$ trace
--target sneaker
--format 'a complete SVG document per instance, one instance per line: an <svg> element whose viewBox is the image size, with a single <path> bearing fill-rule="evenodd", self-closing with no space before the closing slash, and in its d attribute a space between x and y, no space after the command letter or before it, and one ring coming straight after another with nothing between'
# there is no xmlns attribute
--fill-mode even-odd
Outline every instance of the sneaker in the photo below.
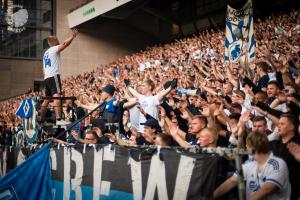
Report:
<svg viewBox="0 0 300 200"><path fill-rule="evenodd" d="M72 122L68 122L64 120L57 120L56 123L57 126L66 126L70 124Z"/></svg>

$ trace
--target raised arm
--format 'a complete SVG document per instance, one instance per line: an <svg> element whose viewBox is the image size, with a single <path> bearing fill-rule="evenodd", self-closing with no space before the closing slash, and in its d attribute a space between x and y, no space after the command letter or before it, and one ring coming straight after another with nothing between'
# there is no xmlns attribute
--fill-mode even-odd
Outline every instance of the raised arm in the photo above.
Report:
<svg viewBox="0 0 300 200"><path fill-rule="evenodd" d="M124 109L133 107L134 106L138 103L138 100L135 98L132 98L128 99L129 100L125 103L124 103L123 107Z"/></svg>
<svg viewBox="0 0 300 200"><path fill-rule="evenodd" d="M140 99L142 95L139 93L134 89L130 86L130 82L129 79L124 79L124 82L127 89L132 95L138 99Z"/></svg>
<svg viewBox="0 0 300 200"><path fill-rule="evenodd" d="M170 86L169 88L161 90L158 94L158 97L160 103L162 100L172 89Z"/></svg>
<svg viewBox="0 0 300 200"><path fill-rule="evenodd" d="M91 104L87 105L80 102L81 101L76 100L75 103L78 107L81 107L88 110L92 110L98 106L97 104Z"/></svg>
<svg viewBox="0 0 300 200"><path fill-rule="evenodd" d="M225 69L226 73L226 77L227 76L229 80L234 86L235 87L237 88L238 86L238 82L235 80L234 79L232 75L232 74L231 70L229 66L226 66L226 71Z"/></svg>
<svg viewBox="0 0 300 200"><path fill-rule="evenodd" d="M171 135L173 138L181 147L186 148L191 147L191 145L184 140L185 139L182 139L178 133L179 131L179 127L178 127L173 124L169 126L169 130Z"/></svg>
<svg viewBox="0 0 300 200"><path fill-rule="evenodd" d="M64 50L64 49L70 45L73 40L78 34L78 30L76 29L72 29L70 35L63 43L59 45L58 50L58 52L60 52Z"/></svg>
<svg viewBox="0 0 300 200"><path fill-rule="evenodd" d="M169 88L163 90L158 93L158 97L159 101L163 101L162 100L168 93L170 93L171 90L176 88L177 86L178 79L177 81L177 79L173 79L171 84Z"/></svg>

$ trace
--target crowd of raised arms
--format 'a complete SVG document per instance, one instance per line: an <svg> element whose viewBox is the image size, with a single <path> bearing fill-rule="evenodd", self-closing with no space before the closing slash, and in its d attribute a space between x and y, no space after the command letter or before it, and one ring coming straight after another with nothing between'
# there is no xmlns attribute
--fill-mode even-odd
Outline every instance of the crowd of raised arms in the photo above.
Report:
<svg viewBox="0 0 300 200"><path fill-rule="evenodd" d="M74 96L78 98L72 106L72 100L63 100L63 116L65 121L71 121L70 109L74 109L77 119L103 102L105 106L95 112L81 123L77 131L72 131L66 140L51 138L54 142L63 143L85 143L100 144L115 143L121 145L153 145L191 147L195 146L206 147L229 147L254 148L258 167L261 160L270 152L285 161L277 161L286 173L280 174L280 179L278 183L276 175L268 181L279 187L274 189L270 186L264 189L272 194L281 191L292 196L287 198L298 199L300 195L299 185L300 181L300 128L299 124L300 112L300 11L293 11L255 20L254 25L256 46L255 51L256 59L248 64L244 62L224 62L225 38L225 31L217 29L204 31L191 37L179 40L169 44L150 47L143 51L123 57L108 65L98 67L90 72L85 73L62 80L63 96ZM15 113L22 99L34 96L44 96L43 92L32 92L25 95L7 100L0 103L1 143L10 145L11 141L4 138L17 126L21 126L21 121L16 117ZM234 175L215 190L215 197L220 196L237 184L236 178ZM47 109L45 121L53 121L53 106L51 102ZM118 123L119 131L113 130L104 123ZM262 197L265 193L256 192L257 197ZM245 169L253 167L250 162ZM257 187L255 191L262 191ZM290 181L279 182L286 179Z"/></svg>

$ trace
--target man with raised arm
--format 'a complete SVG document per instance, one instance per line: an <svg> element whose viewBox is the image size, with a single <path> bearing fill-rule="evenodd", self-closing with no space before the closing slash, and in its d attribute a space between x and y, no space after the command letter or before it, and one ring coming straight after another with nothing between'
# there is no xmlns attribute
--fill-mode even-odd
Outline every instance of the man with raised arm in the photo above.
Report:
<svg viewBox="0 0 300 200"><path fill-rule="evenodd" d="M68 38L61 44L56 36L48 36L48 43L50 47L44 54L43 59L43 67L45 87L45 96L56 97L61 97L61 92L62 92L60 76L61 72L61 61L60 52L61 52L72 43L73 39L78 35L78 29L72 29L70 33ZM54 99L54 108L56 116L56 125L64 125L67 123L61 119L61 101L58 99ZM42 104L41 113L41 123L45 122L45 116L46 110L50 100L46 99Z"/></svg>
<svg viewBox="0 0 300 200"><path fill-rule="evenodd" d="M161 102L164 97L173 89L177 87L177 79L174 79L170 85L170 87L166 89L161 90L158 94L154 95L152 94L155 87L155 85L153 81L149 79L146 79L142 84L142 94L138 93L136 90L131 87L130 88L130 83L128 79L125 79L124 81L127 88L132 95L137 98L139 102L141 107L145 112L153 117L153 118L158 119L158 107L157 107ZM139 122L141 123L145 123L146 119L144 116L140 114L140 117ZM143 125L139 125L139 132L143 132Z"/></svg>

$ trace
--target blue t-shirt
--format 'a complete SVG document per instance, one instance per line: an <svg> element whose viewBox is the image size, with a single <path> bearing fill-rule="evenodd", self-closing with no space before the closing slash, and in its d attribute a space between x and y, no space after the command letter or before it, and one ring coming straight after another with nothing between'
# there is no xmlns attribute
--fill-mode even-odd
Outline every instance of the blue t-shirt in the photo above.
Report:
<svg viewBox="0 0 300 200"><path fill-rule="evenodd" d="M112 99L106 102L105 110L108 112L113 113L117 113L117 111L118 107L116 107L112 104L117 100L114 98L112 98Z"/></svg>

